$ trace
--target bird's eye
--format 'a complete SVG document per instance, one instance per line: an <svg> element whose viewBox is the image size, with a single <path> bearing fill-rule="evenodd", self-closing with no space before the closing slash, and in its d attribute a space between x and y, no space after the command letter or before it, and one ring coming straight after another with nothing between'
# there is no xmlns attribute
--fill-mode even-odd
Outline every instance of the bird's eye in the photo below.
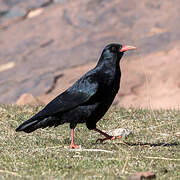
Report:
<svg viewBox="0 0 180 180"><path fill-rule="evenodd" d="M113 51L116 51L116 47L112 47L111 50L111 51L115 52Z"/></svg>

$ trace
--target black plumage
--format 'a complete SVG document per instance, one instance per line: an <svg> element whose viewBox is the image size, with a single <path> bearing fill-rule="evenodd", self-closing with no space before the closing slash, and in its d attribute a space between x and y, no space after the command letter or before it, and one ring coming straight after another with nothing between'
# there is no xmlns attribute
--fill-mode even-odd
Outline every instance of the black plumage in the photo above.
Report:
<svg viewBox="0 0 180 180"><path fill-rule="evenodd" d="M79 148L74 143L74 129L78 123L86 123L87 128L90 130L94 130L104 135L106 138L101 141L114 138L110 136L96 128L96 124L103 116L107 111L111 105L119 89L120 83L121 74L119 62L124 52L128 50L135 49L135 47L131 46L123 46L119 44L110 44L105 47L97 64L95 67L84 75L78 80L69 88L45 106L41 111L36 114L31 118L20 125L15 131L23 131L29 133L34 131L39 128L54 127L64 123L70 123L70 127L72 130L72 137L71 148Z"/></svg>

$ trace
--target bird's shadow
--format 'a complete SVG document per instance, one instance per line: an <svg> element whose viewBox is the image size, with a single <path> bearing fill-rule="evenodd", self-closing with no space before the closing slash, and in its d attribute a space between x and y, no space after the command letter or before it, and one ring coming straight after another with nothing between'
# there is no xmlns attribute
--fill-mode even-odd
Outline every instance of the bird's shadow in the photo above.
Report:
<svg viewBox="0 0 180 180"><path fill-rule="evenodd" d="M139 142L135 143L128 142L124 142L125 145L132 146L142 146L157 147L167 147L180 146L180 143L173 142L171 143L160 142L158 143L149 143L147 142L143 143Z"/></svg>
<svg viewBox="0 0 180 180"><path fill-rule="evenodd" d="M142 147L140 146L145 147L143 146L152 147L176 147L180 146L180 143L174 142L170 143L162 142L156 143L152 143L144 142L146 143L138 142L134 143L130 142L125 142L126 141L122 142L119 142L121 143L117 142L114 144L119 145L124 145L134 147L132 146L136 147L137 146ZM99 143L95 142L97 143L92 143L92 145L96 145ZM104 144L106 144L105 142Z"/></svg>

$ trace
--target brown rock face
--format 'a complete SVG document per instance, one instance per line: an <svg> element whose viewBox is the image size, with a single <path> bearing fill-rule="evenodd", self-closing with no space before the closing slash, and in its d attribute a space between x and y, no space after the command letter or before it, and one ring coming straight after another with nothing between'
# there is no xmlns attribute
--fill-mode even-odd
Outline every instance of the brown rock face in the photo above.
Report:
<svg viewBox="0 0 180 180"><path fill-rule="evenodd" d="M34 97L30 94L23 94L23 96L22 94L18 100L17 100L16 104L19 105L25 105L30 104L28 105L33 105L37 106L38 105L42 105L43 104L39 99Z"/></svg>
<svg viewBox="0 0 180 180"><path fill-rule="evenodd" d="M180 30L179 12L180 4L178 0L172 1L165 1L161 0L157 2L146 0L140 3L135 0L127 0L125 4L123 0L93 0L95 1L83 0L45 0L25 1L21 0L11 1L10 0L4 1L0 0L0 99L0 103L14 103L24 93L29 93L35 96L41 96L46 103L55 96L71 84L80 76L94 65L100 55L102 49L107 43L116 42L137 46L139 50L138 53L133 52L129 53L122 62L122 70L123 74L121 84L121 89L114 104L126 106L137 106L157 108L179 108L180 101L179 94L179 69Z"/></svg>

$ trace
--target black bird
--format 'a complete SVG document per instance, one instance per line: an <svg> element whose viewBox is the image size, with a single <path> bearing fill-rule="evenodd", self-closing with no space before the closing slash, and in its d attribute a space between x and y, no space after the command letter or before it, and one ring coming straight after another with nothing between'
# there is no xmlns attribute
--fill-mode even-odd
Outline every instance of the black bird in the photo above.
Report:
<svg viewBox="0 0 180 180"><path fill-rule="evenodd" d="M44 107L41 111L36 114L31 118L20 125L15 131L23 131L29 134L39 128L53 127L66 123L70 123L71 132L72 136L70 148L78 148L79 146L74 144L74 129L78 123L86 123L87 128L90 130L95 130L106 137L103 139L99 139L101 142L108 139L114 139L119 137L112 137L107 134L96 128L96 124L103 116L107 111L111 105L115 97L118 92L120 85L121 72L119 63L125 51L136 49L136 47L130 46L123 46L119 44L113 43L106 46L103 50L100 58L96 66L91 70L84 75L65 91L59 95Z"/></svg>

